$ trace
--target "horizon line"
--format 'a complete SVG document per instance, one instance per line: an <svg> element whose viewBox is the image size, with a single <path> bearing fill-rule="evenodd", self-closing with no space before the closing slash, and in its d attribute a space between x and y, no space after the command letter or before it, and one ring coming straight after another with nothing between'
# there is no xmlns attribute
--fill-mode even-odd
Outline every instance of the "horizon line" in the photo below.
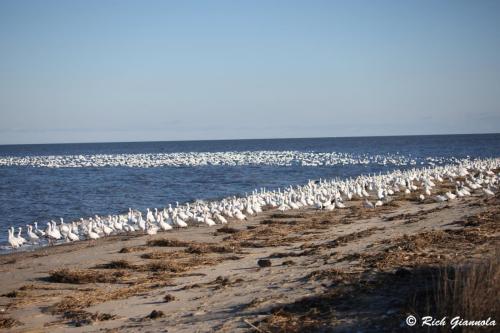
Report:
<svg viewBox="0 0 500 333"><path fill-rule="evenodd" d="M419 134L397 135L392 134L386 135L371 135L349 136L329 136L307 137L286 137L264 138L254 138L224 139L199 139L177 140L161 140L127 141L103 141L97 142L93 141L83 142L59 142L37 143L24 143L4 144L0 144L0 147L7 146L43 145L61 145L84 144L106 144L129 143L147 143L170 142L193 142L224 141L239 141L262 140L279 140L302 139L333 139L340 138L338 139L353 138L372 138L395 137L404 137L427 136L448 136L471 135L498 135L500 132L489 132L487 133L456 133L434 134Z"/></svg>

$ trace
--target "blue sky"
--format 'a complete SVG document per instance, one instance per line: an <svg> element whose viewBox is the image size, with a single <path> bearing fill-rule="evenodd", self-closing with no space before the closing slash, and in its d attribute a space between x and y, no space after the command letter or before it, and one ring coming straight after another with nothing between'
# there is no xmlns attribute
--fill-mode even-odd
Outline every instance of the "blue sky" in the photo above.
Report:
<svg viewBox="0 0 500 333"><path fill-rule="evenodd" d="M18 1L1 0L0 5L0 144L27 143L127 141L380 135L500 132L500 1Z"/></svg>

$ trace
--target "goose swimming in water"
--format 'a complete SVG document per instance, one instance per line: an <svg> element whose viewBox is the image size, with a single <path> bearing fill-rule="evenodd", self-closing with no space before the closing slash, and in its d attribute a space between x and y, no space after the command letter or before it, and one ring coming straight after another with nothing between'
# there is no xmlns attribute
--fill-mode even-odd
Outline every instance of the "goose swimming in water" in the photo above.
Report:
<svg viewBox="0 0 500 333"><path fill-rule="evenodd" d="M149 235L153 235L157 234L158 230L159 229L150 222L146 222L146 233Z"/></svg>
<svg viewBox="0 0 500 333"><path fill-rule="evenodd" d="M80 239L77 233L73 232L73 226L71 225L69 225L69 229L67 235L66 234L66 239L72 241L79 241Z"/></svg>
<svg viewBox="0 0 500 333"><path fill-rule="evenodd" d="M241 221L246 220L247 218L240 210L236 209L233 214L235 217L237 219Z"/></svg>
<svg viewBox="0 0 500 333"><path fill-rule="evenodd" d="M110 227L104 224L102 228L103 232L106 237L110 235L113 231L114 230Z"/></svg>
<svg viewBox="0 0 500 333"><path fill-rule="evenodd" d="M51 230L53 234L57 239L61 239L62 237L62 235L55 221L51 221Z"/></svg>

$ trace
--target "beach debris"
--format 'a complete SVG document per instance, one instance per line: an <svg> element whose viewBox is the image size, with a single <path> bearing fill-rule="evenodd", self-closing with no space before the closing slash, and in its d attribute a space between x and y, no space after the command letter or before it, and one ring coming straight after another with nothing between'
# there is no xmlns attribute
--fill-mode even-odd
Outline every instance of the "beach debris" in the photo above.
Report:
<svg viewBox="0 0 500 333"><path fill-rule="evenodd" d="M271 260L267 259L259 259L257 263L259 267L271 267L271 264L272 266Z"/></svg>
<svg viewBox="0 0 500 333"><path fill-rule="evenodd" d="M223 227L216 230L218 231L216 232L221 233L226 233L231 234L236 233L240 231L239 229L233 228L226 226Z"/></svg>
<svg viewBox="0 0 500 333"><path fill-rule="evenodd" d="M92 324L93 322L102 321L106 321L115 319L118 316L105 313L101 313L97 312L95 313L91 313L87 311L81 310L68 310L63 313L62 317L65 319L69 319L71 324L77 327L88 325Z"/></svg>
<svg viewBox="0 0 500 333"><path fill-rule="evenodd" d="M117 278L121 277L120 272L115 272L111 274L95 270L85 269L75 269L73 270L64 268L57 270L51 271L46 279L50 282L61 283L77 284L94 283L112 283L117 281Z"/></svg>
<svg viewBox="0 0 500 333"><path fill-rule="evenodd" d="M164 302L166 303L171 302L176 300L178 299L174 296L170 294L166 294L163 298Z"/></svg>
<svg viewBox="0 0 500 333"><path fill-rule="evenodd" d="M153 310L146 318L154 320L164 317L165 317L165 315L163 311L159 310Z"/></svg>
<svg viewBox="0 0 500 333"><path fill-rule="evenodd" d="M4 329L12 328L16 326L24 325L24 324L17 320L9 317L5 318L0 318L0 328L6 328Z"/></svg>

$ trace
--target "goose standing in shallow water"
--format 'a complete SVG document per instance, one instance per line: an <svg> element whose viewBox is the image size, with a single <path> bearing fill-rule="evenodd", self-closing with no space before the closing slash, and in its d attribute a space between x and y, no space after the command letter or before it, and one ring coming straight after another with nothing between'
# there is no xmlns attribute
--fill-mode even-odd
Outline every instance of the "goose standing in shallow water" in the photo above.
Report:
<svg viewBox="0 0 500 333"><path fill-rule="evenodd" d="M51 221L51 230L53 234L57 239L61 239L62 237L62 235L55 221Z"/></svg>
<svg viewBox="0 0 500 333"><path fill-rule="evenodd" d="M53 243L61 238L61 237L60 233L56 232L52 223L48 222L47 223L47 228L45 232L47 239L48 237L49 245L53 245Z"/></svg>
<svg viewBox="0 0 500 333"><path fill-rule="evenodd" d="M27 225L27 234L29 239L32 244L38 243L39 239L39 237L32 231L32 227L31 225Z"/></svg>
<svg viewBox="0 0 500 333"><path fill-rule="evenodd" d="M13 231L13 227L8 229L8 241L12 248L18 248L20 245L19 241L18 241L14 235Z"/></svg>
<svg viewBox="0 0 500 333"><path fill-rule="evenodd" d="M34 232L40 237L45 237L45 232L39 229L38 230L38 225L36 221L34 223L35 228Z"/></svg>
<svg viewBox="0 0 500 333"><path fill-rule="evenodd" d="M71 241L78 241L80 240L78 235L76 234L78 233L73 232L73 225L69 225L69 230L67 234L67 239L69 239Z"/></svg>
<svg viewBox="0 0 500 333"><path fill-rule="evenodd" d="M171 225L165 222L162 214L159 214L159 222L158 222L161 229L164 231L172 230L174 228Z"/></svg>
<svg viewBox="0 0 500 333"><path fill-rule="evenodd" d="M22 245L28 242L27 241L26 239L22 237L21 232L22 234L22 228L20 227L18 227L18 233L16 238L17 238L21 246Z"/></svg>

